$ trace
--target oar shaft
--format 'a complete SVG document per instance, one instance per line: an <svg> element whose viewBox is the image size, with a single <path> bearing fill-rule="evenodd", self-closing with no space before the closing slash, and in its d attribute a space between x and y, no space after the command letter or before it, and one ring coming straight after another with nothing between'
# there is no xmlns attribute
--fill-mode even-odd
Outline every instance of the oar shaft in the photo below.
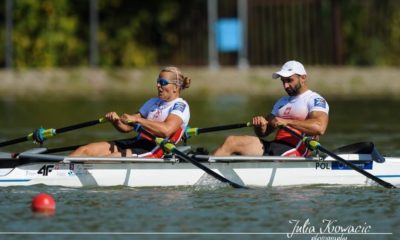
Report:
<svg viewBox="0 0 400 240"><path fill-rule="evenodd" d="M317 149L327 154L338 161L348 166L359 173L376 182L386 188L396 188L395 186L379 178L360 168L354 164L346 160L325 148L318 142L314 140L312 140L306 137L302 137L302 136L291 129L285 126L281 126L281 128L298 138L307 144L310 148L315 149Z"/></svg>
<svg viewBox="0 0 400 240"><path fill-rule="evenodd" d="M217 173L189 156L178 150L174 144L169 142L164 139L160 138L158 138L153 134L146 130L142 127L137 127L139 126L135 124L131 124L135 130L144 134L152 139L152 140L166 151L171 152L182 158L184 160L192 164L201 169L213 177L222 182L230 184L232 187L237 188L248 188L246 187L241 185L233 182L227 179L221 175Z"/></svg>
<svg viewBox="0 0 400 240"><path fill-rule="evenodd" d="M237 124L234 124L218 126L205 128L200 128L197 130L198 134L203 133L219 131L235 129L240 128L246 127L250 126L250 123L241 123Z"/></svg>
<svg viewBox="0 0 400 240"><path fill-rule="evenodd" d="M373 180L386 188L396 188L395 186L379 178L360 168L351 162L347 161L339 156L335 154L323 147L324 146L319 145L318 148L320 151L325 153L329 155L338 161L348 166L354 170L367 177Z"/></svg>
<svg viewBox="0 0 400 240"><path fill-rule="evenodd" d="M95 125L101 123L106 122L106 120L104 117L99 119L91 121L81 123L61 128L57 129L45 129L41 128L37 129L32 133L28 134L27 136L15 139L9 140L4 142L0 142L0 147L2 147L27 141L31 140L35 140L37 142L41 143L46 139L55 135L58 134L78 129Z"/></svg>
<svg viewBox="0 0 400 240"><path fill-rule="evenodd" d="M48 154L52 153L56 153L70 151L74 150L84 145L80 144L80 145L76 145L63 147L47 149L44 153Z"/></svg>
<svg viewBox="0 0 400 240"><path fill-rule="evenodd" d="M196 136L202 133L214 132L219 131L235 129L252 126L250 122L246 122L248 123L243 123L224 125L212 127L202 128L187 128L185 131L185 136L188 137L192 136Z"/></svg>
<svg viewBox="0 0 400 240"><path fill-rule="evenodd" d="M65 127L56 129L56 134L58 134L74 130L91 126L101 123L105 122L105 118L102 118L95 120L81 123Z"/></svg>
<svg viewBox="0 0 400 240"><path fill-rule="evenodd" d="M303 136L302 136L296 132L289 128L285 126L280 126L281 128L285 130L285 131L298 138L301 140L303 140Z"/></svg>
<svg viewBox="0 0 400 240"><path fill-rule="evenodd" d="M229 180L215 172L209 168L205 166L199 162L195 160L194 160L185 154L174 148L172 151L172 152L184 160L191 163L197 167L201 169L208 174L220 181L228 184L235 188L248 188L244 186L243 186Z"/></svg>
<svg viewBox="0 0 400 240"><path fill-rule="evenodd" d="M24 137L19 138L11 140L10 140L3 142L0 143L0 147L2 147L10 145L19 143L24 142L28 140L28 137L26 136Z"/></svg>

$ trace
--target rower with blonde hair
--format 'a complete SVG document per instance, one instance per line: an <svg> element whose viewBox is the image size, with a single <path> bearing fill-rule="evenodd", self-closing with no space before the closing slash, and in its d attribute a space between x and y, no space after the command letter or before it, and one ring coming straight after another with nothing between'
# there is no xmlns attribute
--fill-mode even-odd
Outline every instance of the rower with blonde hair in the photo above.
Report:
<svg viewBox="0 0 400 240"><path fill-rule="evenodd" d="M131 114L126 113L119 115L115 112L108 112L105 117L118 131L126 133L133 131L132 123L140 126L158 137L169 139L171 142L176 143L180 141L189 122L190 116L190 111L188 103L180 97L181 92L185 89L190 87L191 79L183 75L177 67L171 66L162 69L157 77L156 84L158 96L150 99L144 103L137 113ZM155 157L162 157L165 153L160 147L144 134L139 133L137 137L131 139L108 142L106 141L93 143L80 147L71 153L70 156L107 156L118 157L122 156Z"/></svg>

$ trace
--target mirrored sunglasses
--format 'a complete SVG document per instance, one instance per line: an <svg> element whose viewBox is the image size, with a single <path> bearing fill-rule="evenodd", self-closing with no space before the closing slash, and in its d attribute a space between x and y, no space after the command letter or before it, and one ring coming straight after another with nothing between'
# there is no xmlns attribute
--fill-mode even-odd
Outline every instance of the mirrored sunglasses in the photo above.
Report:
<svg viewBox="0 0 400 240"><path fill-rule="evenodd" d="M157 79L157 84L160 84L161 86L165 86L169 84L176 84L177 81L175 80L169 80L161 78L159 79Z"/></svg>

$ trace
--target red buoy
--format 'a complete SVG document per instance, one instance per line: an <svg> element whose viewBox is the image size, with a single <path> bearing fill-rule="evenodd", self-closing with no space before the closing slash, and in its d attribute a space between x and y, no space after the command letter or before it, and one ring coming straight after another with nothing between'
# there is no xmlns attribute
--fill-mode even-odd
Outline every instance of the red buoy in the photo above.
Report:
<svg viewBox="0 0 400 240"><path fill-rule="evenodd" d="M32 206L31 204L32 210L32 211L40 213L50 214L54 214L54 213L56 209L56 205L55 201L51 195L45 193L41 193L37 195L32 199Z"/></svg>

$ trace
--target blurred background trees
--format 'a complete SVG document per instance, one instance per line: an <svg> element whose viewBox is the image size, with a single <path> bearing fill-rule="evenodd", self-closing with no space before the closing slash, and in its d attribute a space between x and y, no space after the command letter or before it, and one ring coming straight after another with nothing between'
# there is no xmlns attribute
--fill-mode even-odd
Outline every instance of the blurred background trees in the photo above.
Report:
<svg viewBox="0 0 400 240"><path fill-rule="evenodd" d="M374 65L397 66L400 62L400 0L284 0L248 0L248 59L250 65L276 65L288 59L296 58L307 64L322 65L353 65L370 66ZM170 64L204 66L208 64L208 47L207 0L97 0L97 16L98 20L97 33L98 58L97 65L101 67L141 67ZM2 36L6 35L6 1L12 1L12 64L14 68L87 67L90 60L90 0L2 0L0 6L0 29ZM218 16L223 17L237 17L236 0L219 0ZM221 65L236 65L237 53L219 53ZM6 40L4 36L0 43L0 66L5 67Z"/></svg>

